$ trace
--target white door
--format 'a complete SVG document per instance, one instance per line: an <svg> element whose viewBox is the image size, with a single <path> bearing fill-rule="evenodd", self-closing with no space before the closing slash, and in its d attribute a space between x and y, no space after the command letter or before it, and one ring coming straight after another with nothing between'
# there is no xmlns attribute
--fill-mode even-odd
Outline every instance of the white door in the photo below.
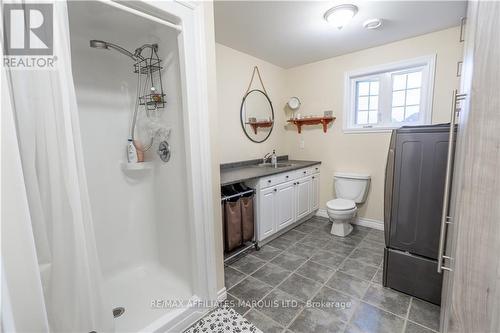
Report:
<svg viewBox="0 0 500 333"><path fill-rule="evenodd" d="M296 221L306 216L310 213L310 197L311 177L308 177L297 180L296 183Z"/></svg>
<svg viewBox="0 0 500 333"><path fill-rule="evenodd" d="M295 222L295 188L296 190L295 182L291 181L277 186L276 197L276 204L277 214L276 218L277 226L277 231L282 229L287 226Z"/></svg>
<svg viewBox="0 0 500 333"><path fill-rule="evenodd" d="M320 174L316 174L311 177L312 178L311 183L311 212L315 210L319 209L319 200L320 190L319 192L320 186Z"/></svg>
<svg viewBox="0 0 500 333"><path fill-rule="evenodd" d="M276 195L276 187L272 187L260 191L259 200L259 208L258 229L259 241L275 233L276 230L275 225Z"/></svg>

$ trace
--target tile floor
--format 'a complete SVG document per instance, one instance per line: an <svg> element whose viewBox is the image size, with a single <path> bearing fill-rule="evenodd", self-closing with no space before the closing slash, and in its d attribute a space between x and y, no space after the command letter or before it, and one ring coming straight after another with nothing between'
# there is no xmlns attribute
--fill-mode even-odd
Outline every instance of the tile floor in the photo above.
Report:
<svg viewBox="0 0 500 333"><path fill-rule="evenodd" d="M347 238L337 237L330 234L330 223L326 218L314 217L305 222L262 247L260 251L250 253L225 267L225 278L228 297L227 305L242 315L265 333L282 332L306 333L317 332L378 332L419 333L439 331L439 307L396 291L382 287L383 235L381 231L357 226Z"/></svg>

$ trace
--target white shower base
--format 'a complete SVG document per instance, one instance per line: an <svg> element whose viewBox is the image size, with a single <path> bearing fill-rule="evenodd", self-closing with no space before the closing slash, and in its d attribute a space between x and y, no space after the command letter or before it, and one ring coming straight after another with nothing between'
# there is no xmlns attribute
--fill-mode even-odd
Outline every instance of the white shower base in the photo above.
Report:
<svg viewBox="0 0 500 333"><path fill-rule="evenodd" d="M185 309L173 308L152 308L152 301L157 300L188 300L192 298L192 291L189 286L189 281L183 281L165 269L159 263L148 263L148 264L132 268L121 272L105 280L105 290L110 293L109 298L112 303L112 308L121 307L125 308L125 312L119 317L115 319L115 332L128 332L149 331L155 326L161 326L160 322L157 324L153 323L158 320L163 321L164 317L172 317Z"/></svg>

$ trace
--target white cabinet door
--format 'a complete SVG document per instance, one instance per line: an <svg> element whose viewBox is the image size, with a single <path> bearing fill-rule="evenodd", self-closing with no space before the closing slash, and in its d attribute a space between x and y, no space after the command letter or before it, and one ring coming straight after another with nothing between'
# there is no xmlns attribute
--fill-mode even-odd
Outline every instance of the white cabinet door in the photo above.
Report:
<svg viewBox="0 0 500 333"><path fill-rule="evenodd" d="M311 183L311 212L315 210L319 209L320 181L320 174L316 174L311 177L312 178Z"/></svg>
<svg viewBox="0 0 500 333"><path fill-rule="evenodd" d="M259 196L258 230L259 240L262 240L276 232L276 225L275 221L276 211L276 193L275 195L276 188L272 187L260 191Z"/></svg>
<svg viewBox="0 0 500 333"><path fill-rule="evenodd" d="M311 212L310 207L310 202L311 198L310 197L311 177L305 177L307 178L302 178L296 181L296 220L303 218Z"/></svg>
<svg viewBox="0 0 500 333"><path fill-rule="evenodd" d="M277 231L278 231L291 224L296 221L295 210L295 192L296 188L294 180L277 186L276 197L276 210L277 208L276 222L277 226L276 227Z"/></svg>

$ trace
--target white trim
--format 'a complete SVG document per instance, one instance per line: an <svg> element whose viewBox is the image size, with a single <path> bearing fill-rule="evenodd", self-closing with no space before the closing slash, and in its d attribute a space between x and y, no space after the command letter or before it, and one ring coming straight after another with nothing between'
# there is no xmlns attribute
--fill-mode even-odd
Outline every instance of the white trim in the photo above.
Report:
<svg viewBox="0 0 500 333"><path fill-rule="evenodd" d="M182 29L178 35L179 62L180 66L184 133L188 182L187 186L188 194L189 220L188 224L192 251L192 261L185 264L190 266L192 271L193 291L193 299L211 302L217 302L216 260L214 232L214 211L212 190L210 142L209 130L208 87L205 37L204 6L203 2L189 3L166 1L142 1L134 2L134 8L142 12L153 12L157 18L170 18L170 21L178 21ZM212 308L208 307L191 307L186 309L180 309L167 316L162 317L148 326L152 331L159 332L181 331L203 317Z"/></svg>
<svg viewBox="0 0 500 333"><path fill-rule="evenodd" d="M167 20L156 17L149 14L143 11L132 8L126 5L120 3L115 0L111 1L107 0L96 0L102 3L115 8L132 14L160 24L167 26L174 29L178 31L182 31L182 27Z"/></svg>
<svg viewBox="0 0 500 333"><path fill-rule="evenodd" d="M225 287L221 289L217 292L217 301L220 302L224 302L227 298L227 291Z"/></svg>
<svg viewBox="0 0 500 333"><path fill-rule="evenodd" d="M352 223L361 226L367 227L379 230L384 230L384 222L379 220L372 219L360 217L357 217L355 221ZM327 213L325 209L319 209L316 214L316 216L324 217L325 218L329 218Z"/></svg>
<svg viewBox="0 0 500 333"><path fill-rule="evenodd" d="M356 222L354 224L361 226L368 227L373 229L382 230L383 232L384 228L384 222L382 221L373 219L358 217L356 220Z"/></svg>
<svg viewBox="0 0 500 333"><path fill-rule="evenodd" d="M207 304L211 306L193 306L185 309L181 309L178 314L173 321L169 322L161 328L165 330L162 332L182 332L184 331L196 322L206 316L210 311L216 307L217 304L209 303ZM227 291L225 287L217 291L217 302L219 303L224 302L227 298ZM201 300L198 296L191 297L191 304L200 304Z"/></svg>
<svg viewBox="0 0 500 333"><path fill-rule="evenodd" d="M329 217L326 210L321 208L316 212L316 216L323 217L328 219Z"/></svg>
<svg viewBox="0 0 500 333"><path fill-rule="evenodd" d="M432 122L434 82L436 54L429 55L370 67L346 72L345 71L344 78L343 124L342 128L343 132L347 134L352 133L366 133L389 132L393 129L406 125L418 125L429 124ZM353 114L352 109L354 98L353 80L362 77L368 77L383 73L401 70L411 67L417 67L420 66L424 67L422 82L422 100L421 105L423 118L419 122L403 123L392 126L375 126L369 127L355 126L353 120ZM379 95L379 102L385 97Z"/></svg>

